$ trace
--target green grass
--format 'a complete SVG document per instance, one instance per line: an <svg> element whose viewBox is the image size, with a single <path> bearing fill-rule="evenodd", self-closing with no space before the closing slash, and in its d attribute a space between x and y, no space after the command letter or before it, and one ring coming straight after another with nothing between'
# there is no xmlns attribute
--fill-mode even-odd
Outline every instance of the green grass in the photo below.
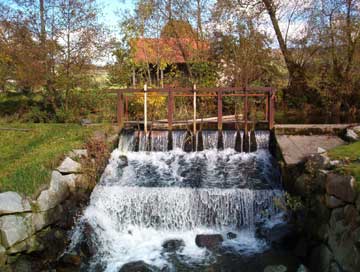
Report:
<svg viewBox="0 0 360 272"><path fill-rule="evenodd" d="M345 165L341 167L340 171L350 174L354 176L358 183L359 185L360 183L360 142L356 142L354 143L337 147L329 151L329 155L332 159L341 160L345 162Z"/></svg>
<svg viewBox="0 0 360 272"><path fill-rule="evenodd" d="M92 134L94 130L99 130L105 128L100 126L90 127L84 127L74 124L0 124L0 127L23 128L31 130L29 131L8 131L0 130L0 191L16 191L27 195L31 195L38 191L41 186L49 182L52 169L57 166L66 153L75 148L81 148L88 137Z"/></svg>

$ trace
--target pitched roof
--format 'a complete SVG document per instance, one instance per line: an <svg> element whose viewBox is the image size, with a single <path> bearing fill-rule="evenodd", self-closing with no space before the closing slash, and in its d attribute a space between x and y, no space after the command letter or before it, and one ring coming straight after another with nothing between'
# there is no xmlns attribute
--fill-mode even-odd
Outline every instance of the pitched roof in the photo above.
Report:
<svg viewBox="0 0 360 272"><path fill-rule="evenodd" d="M209 43L205 41L197 41L193 39L189 38L140 38L138 39L134 39L131 43L133 58L136 63L142 63L146 62L153 63L163 62L168 63L186 63L184 62L200 58L203 59L207 56L210 48Z"/></svg>

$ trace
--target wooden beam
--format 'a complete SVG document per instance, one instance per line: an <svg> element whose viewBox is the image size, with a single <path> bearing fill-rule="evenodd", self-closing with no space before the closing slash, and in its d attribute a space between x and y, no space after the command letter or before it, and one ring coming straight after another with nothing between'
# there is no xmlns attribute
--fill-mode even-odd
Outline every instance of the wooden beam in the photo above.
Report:
<svg viewBox="0 0 360 272"><path fill-rule="evenodd" d="M144 87L143 92L144 90L144 130L146 136L147 134L147 84L145 84Z"/></svg>
<svg viewBox="0 0 360 272"><path fill-rule="evenodd" d="M132 69L132 82L133 88L136 88L136 71L134 66Z"/></svg>
<svg viewBox="0 0 360 272"><path fill-rule="evenodd" d="M129 103L128 98L129 100L128 96L125 96L125 120L128 121L129 120L128 105Z"/></svg>
<svg viewBox="0 0 360 272"><path fill-rule="evenodd" d="M269 128L271 131L274 127L275 123L275 90L269 94L270 99L269 104Z"/></svg>
<svg viewBox="0 0 360 272"><path fill-rule="evenodd" d="M244 109L244 131L246 134L247 136L248 130L248 102L247 89L245 88L244 92L245 92Z"/></svg>
<svg viewBox="0 0 360 272"><path fill-rule="evenodd" d="M196 113L197 109L196 98L197 95L196 84L194 84L193 89L193 133L195 138L196 136L196 132L197 128L196 127Z"/></svg>
<svg viewBox="0 0 360 272"><path fill-rule="evenodd" d="M222 125L222 117L223 113L222 106L222 93L220 90L218 93L218 120L217 119L218 123L218 130L221 131L222 131L223 126Z"/></svg>
<svg viewBox="0 0 360 272"><path fill-rule="evenodd" d="M118 96L117 101L118 99L117 108L117 118L118 126L121 127L122 127L124 119L123 121L123 93L119 92L118 92Z"/></svg>
<svg viewBox="0 0 360 272"><path fill-rule="evenodd" d="M168 93L168 124L168 128L170 132L172 129L173 120L174 106L174 96L172 92L172 91L169 90Z"/></svg>
<svg viewBox="0 0 360 272"><path fill-rule="evenodd" d="M270 101L269 97L270 97L268 94L265 100L265 120L269 121L267 120L269 120L269 99Z"/></svg>
<svg viewBox="0 0 360 272"><path fill-rule="evenodd" d="M221 91L225 94L227 92L233 92L244 93L245 88L243 87L215 87L213 88L198 88L196 89L197 93L206 92L216 92ZM263 93L264 92L271 92L271 88L269 87L246 87L247 92L248 91L255 91ZM116 92L118 91L128 93L140 92L144 91L142 89L128 88L126 89L110 89L107 91L112 92ZM193 90L190 88L181 87L177 87L175 88L171 88L171 89L174 93L176 92L187 93L185 92L191 93ZM160 88L153 88L148 90L149 93L154 92L167 92L167 90Z"/></svg>

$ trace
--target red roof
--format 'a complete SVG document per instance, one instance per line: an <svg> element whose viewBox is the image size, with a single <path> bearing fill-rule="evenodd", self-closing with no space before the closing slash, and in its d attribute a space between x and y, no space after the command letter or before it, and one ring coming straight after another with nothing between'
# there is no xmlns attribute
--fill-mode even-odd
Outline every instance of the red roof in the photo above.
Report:
<svg viewBox="0 0 360 272"><path fill-rule="evenodd" d="M154 63L162 62L169 63L186 63L184 62L201 58L202 59L206 58L210 47L208 42L202 41L197 41L193 39L187 38L142 38L133 40L131 44L134 61L137 63L141 63L145 62Z"/></svg>

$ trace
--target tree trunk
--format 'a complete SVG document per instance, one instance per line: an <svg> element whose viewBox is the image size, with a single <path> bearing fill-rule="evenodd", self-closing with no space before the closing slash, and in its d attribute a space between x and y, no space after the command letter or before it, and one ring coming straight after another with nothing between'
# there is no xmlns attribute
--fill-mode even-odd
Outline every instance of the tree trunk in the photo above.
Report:
<svg viewBox="0 0 360 272"><path fill-rule="evenodd" d="M311 100L309 96L314 96L313 90L308 87L306 80L304 68L300 65L294 60L293 56L287 47L286 43L281 32L278 20L276 17L276 11L274 5L273 0L262 0L269 15L282 53L289 73L289 81L288 94L285 93L285 99L292 98L299 103L307 102L305 100Z"/></svg>

